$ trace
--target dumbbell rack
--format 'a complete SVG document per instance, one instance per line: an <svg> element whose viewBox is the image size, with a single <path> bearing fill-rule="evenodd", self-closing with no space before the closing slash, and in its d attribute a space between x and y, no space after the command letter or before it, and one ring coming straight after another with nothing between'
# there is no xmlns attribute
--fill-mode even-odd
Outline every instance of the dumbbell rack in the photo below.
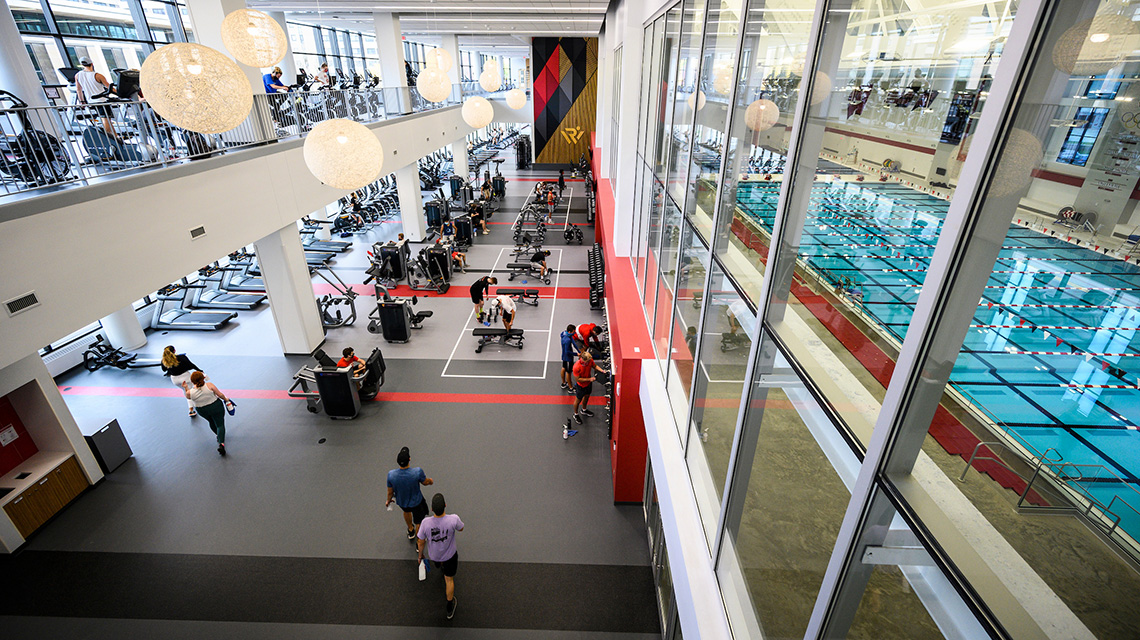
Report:
<svg viewBox="0 0 1140 640"><path fill-rule="evenodd" d="M524 234L530 234L532 244L540 245L544 243L546 234L546 227L545 223L546 213L545 205L533 202L537 186L535 191L530 194L520 210L512 226L513 237L516 244L522 244Z"/></svg>
<svg viewBox="0 0 1140 640"><path fill-rule="evenodd" d="M588 270L590 289L589 297L591 310L603 310L605 306L604 285L605 275L604 254L600 244L595 243L588 253Z"/></svg>

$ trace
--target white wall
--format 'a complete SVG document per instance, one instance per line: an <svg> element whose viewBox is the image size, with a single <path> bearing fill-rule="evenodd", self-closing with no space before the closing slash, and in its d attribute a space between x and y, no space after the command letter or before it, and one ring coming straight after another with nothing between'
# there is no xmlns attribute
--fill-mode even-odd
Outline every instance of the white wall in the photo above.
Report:
<svg viewBox="0 0 1140 640"><path fill-rule="evenodd" d="M289 224L345 194L318 182L305 167L301 139L223 156L150 171L96 185L46 195L0 207L0 300L7 300L34 290L42 305L12 318L0 311L0 369L32 353L39 348ZM392 172L453 141L462 140L471 130L454 106L370 125L385 149L384 173ZM517 122L521 117L499 101L494 101L497 122ZM204 225L207 235L191 241L189 229Z"/></svg>

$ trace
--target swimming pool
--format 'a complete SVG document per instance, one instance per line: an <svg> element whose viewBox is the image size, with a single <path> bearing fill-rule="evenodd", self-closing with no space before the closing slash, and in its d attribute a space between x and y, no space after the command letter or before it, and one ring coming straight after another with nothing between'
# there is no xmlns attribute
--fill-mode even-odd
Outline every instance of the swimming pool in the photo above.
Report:
<svg viewBox="0 0 1140 640"><path fill-rule="evenodd" d="M1072 464L1103 465L1111 474L1092 467L1078 468L1086 477L1079 485L1107 505L1117 496L1133 508L1114 503L1112 511L1121 517L1121 527L1134 538L1140 538L1140 506L1133 488L1140 485L1140 381L1140 267L1032 230L1012 224L949 380L952 385L1001 426L1040 453L1053 448ZM815 183L801 244L799 257L834 282L847 280L862 293L863 310L901 343L905 336L950 203L895 183L834 181ZM745 182L738 189L738 207L771 233L780 183Z"/></svg>

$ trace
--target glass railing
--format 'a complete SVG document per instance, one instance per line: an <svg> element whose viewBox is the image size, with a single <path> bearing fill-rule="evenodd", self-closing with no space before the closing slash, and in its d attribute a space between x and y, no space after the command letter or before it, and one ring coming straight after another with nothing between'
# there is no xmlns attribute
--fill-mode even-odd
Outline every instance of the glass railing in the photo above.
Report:
<svg viewBox="0 0 1140 640"><path fill-rule="evenodd" d="M438 103L426 102L413 87L393 87L254 95L253 106L247 119L235 128L220 134L206 135L182 129L163 119L143 101L108 102L97 106L77 105L0 109L0 203L16 194L36 195L70 187L83 186L125 174L230 153L273 142L304 136L318 122L339 117L367 124L405 115L459 105L465 96L474 94L457 83L448 98Z"/></svg>

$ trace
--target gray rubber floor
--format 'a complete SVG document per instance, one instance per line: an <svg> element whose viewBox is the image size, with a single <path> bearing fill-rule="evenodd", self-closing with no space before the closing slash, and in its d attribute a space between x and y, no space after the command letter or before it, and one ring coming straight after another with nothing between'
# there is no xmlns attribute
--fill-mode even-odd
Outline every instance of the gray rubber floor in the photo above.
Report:
<svg viewBox="0 0 1140 640"><path fill-rule="evenodd" d="M472 305L465 294L469 284L485 273L503 274L512 244L510 224L536 179L555 174L508 171L514 151L507 151L508 198L468 255L469 272L456 274L448 297L420 291L418 308L435 312L408 344L389 344L364 329L376 298L363 294L357 301L359 318L353 326L329 330L324 349L332 354L352 345L361 356L380 346L389 367L380 402L366 403L356 420L338 421L306 412L304 401L282 397L305 358L282 356L269 308L242 313L232 326L217 332L152 333L143 353L157 355L167 343L190 355L220 388L238 398L238 413L227 419L227 458L218 457L204 420L187 418L185 403L157 369L73 371L57 380L82 429L90 432L117 418L136 454L37 533L17 556L0 560L8 587L20 575L33 582L45 571L74 572L87 597L83 605L67 606L72 587L42 581L61 598L44 595L0 608L4 627L21 637L313 637L598 638L651 636L660 632L641 507L612 505L609 444L600 409L569 441L560 437L571 400L559 387L559 333L568 323L601 322L601 313L588 310L586 260L592 229L586 223L582 182L569 183L577 193L556 217L582 225L587 244L566 246L557 230L547 243L556 273L550 284L501 280L500 286L544 287L538 307L520 305L515 326L527 330L526 348L474 352ZM402 516L384 509L385 477L402 445L436 482L424 495L441 492L467 526L458 539L461 561L456 594L461 604L453 621L442 617L442 584L415 581L414 546L405 539ZM400 224L385 224L353 238L354 249L337 257L333 267L347 284L362 285L369 246L399 233ZM211 605L211 595L232 591L243 607ZM315 577L304 584L289 582L298 572ZM331 613L309 603L326 597ZM294 606L287 604L295 594L311 594ZM392 293L410 295L405 285Z"/></svg>

